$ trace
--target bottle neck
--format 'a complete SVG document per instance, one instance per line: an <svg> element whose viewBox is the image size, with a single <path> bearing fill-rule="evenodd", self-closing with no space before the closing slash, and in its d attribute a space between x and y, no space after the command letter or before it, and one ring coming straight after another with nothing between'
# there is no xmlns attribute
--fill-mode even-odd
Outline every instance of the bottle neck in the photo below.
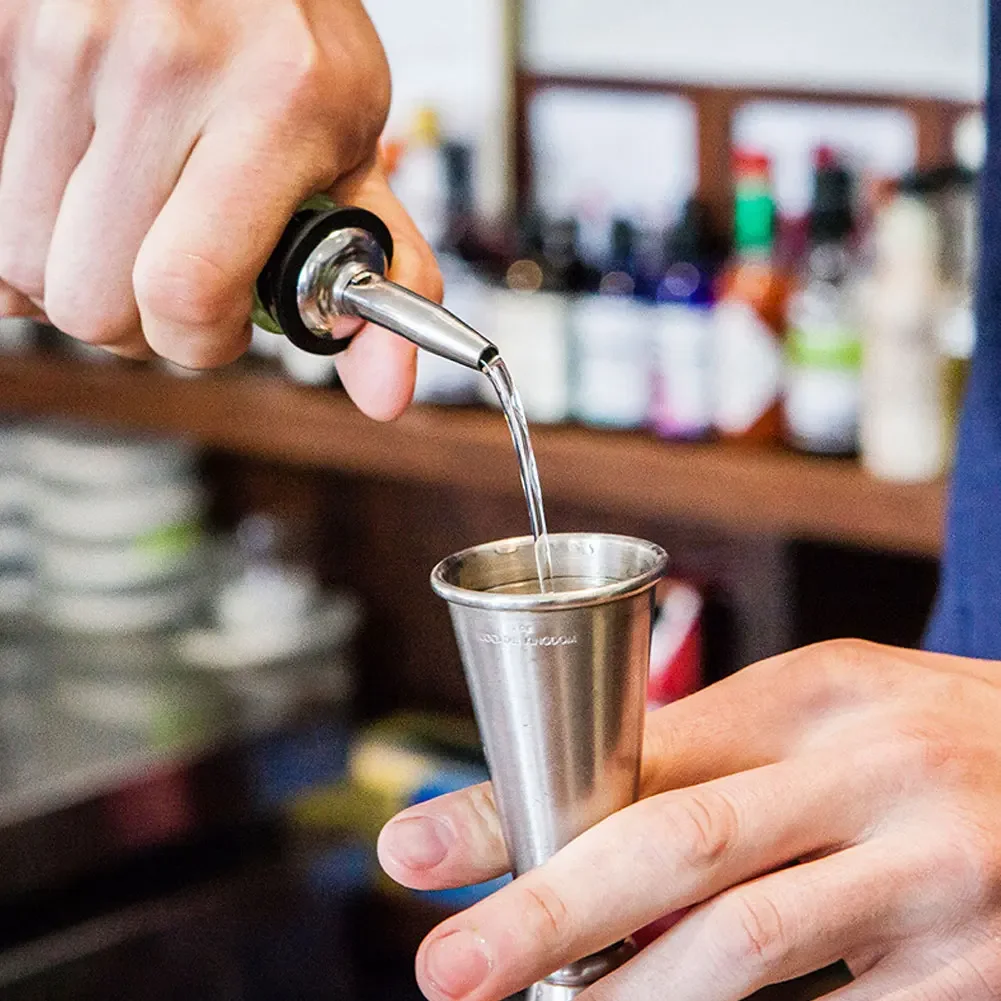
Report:
<svg viewBox="0 0 1001 1001"><path fill-rule="evenodd" d="M735 235L738 256L742 259L768 259L774 254L776 223L776 204L769 185L761 179L738 180L735 213Z"/></svg>
<svg viewBox="0 0 1001 1001"><path fill-rule="evenodd" d="M736 255L739 262L764 265L771 262L774 257L774 243L753 243L742 245L738 243L736 250Z"/></svg>

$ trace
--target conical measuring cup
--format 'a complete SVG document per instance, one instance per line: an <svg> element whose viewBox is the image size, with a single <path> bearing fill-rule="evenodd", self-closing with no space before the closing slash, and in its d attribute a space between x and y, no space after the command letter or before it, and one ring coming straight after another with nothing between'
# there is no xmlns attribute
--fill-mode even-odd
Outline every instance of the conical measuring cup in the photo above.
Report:
<svg viewBox="0 0 1001 1001"><path fill-rule="evenodd" d="M490 769L497 806L516 875L540 865L592 825L635 801L638 791L655 585L667 569L667 555L658 545L610 534L550 535L554 591L540 594L532 538L486 544L449 557L432 572L432 588L447 600ZM628 942L576 963L533 987L528 997L539 1001L568 1000L633 955Z"/></svg>

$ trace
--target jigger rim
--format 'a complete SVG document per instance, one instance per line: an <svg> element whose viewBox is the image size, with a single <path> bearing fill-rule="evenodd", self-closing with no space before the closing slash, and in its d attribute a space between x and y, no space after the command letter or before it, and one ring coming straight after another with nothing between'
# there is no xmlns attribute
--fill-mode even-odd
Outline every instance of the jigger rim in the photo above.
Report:
<svg viewBox="0 0 1001 1001"><path fill-rule="evenodd" d="M505 539L470 547L441 561L431 573L431 585L436 594L451 604L493 611L533 611L561 610L602 605L639 594L653 587L665 576L669 563L668 553L657 544L634 537L603 533L555 533L547 536L554 551L562 544L580 547L581 553L589 546L592 552L599 546L618 546L625 550L632 549L641 559L643 568L625 578L577 590L548 593L515 594L474 589L454 583L463 567L483 556L510 556L523 549L534 552L535 540L530 536Z"/></svg>

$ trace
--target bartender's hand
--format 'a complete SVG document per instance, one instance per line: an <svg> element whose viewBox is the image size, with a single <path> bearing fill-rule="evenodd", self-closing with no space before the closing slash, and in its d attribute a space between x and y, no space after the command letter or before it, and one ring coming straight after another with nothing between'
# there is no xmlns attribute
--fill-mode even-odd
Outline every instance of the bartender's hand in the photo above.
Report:
<svg viewBox="0 0 1001 1001"><path fill-rule="evenodd" d="M0 18L0 315L46 315L55 326L82 340L134 358L153 351L188 368L224 365L241 354L249 344L252 285L291 215L305 197L322 190L378 213L392 229L397 247L394 278L428 296L440 296L440 280L433 256L389 188L375 152L389 102L389 74L380 43L360 0L2 0ZM415 368L415 349L387 332L368 328L338 362L343 381L361 408L379 419L396 416L410 400Z"/></svg>
<svg viewBox="0 0 1001 1001"><path fill-rule="evenodd" d="M902 651L845 640L767 661L649 718L642 801L585 834L548 863L442 925L425 940L417 960L419 982L428 998L497 1001L570 962L605 947L670 912L688 912L634 960L583 995L589 1001L739 1001L759 989L846 960L858 980L830 996L841 1001L990 1001L1001 997L1001 665ZM482 881L502 873L508 864L488 787L481 787L412 808L387 826L380 840L380 856L387 872L408 886L427 889Z"/></svg>

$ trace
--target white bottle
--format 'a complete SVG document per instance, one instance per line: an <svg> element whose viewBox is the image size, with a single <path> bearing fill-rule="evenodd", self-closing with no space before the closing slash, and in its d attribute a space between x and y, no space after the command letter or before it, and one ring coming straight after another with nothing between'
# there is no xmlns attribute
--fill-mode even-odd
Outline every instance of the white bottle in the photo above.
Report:
<svg viewBox="0 0 1001 1001"><path fill-rule="evenodd" d="M447 172L441 148L441 133L438 115L432 108L423 108L418 112L399 163L391 180L393 190L410 215L418 229L433 248L440 247L444 237L447 218Z"/></svg>
<svg viewBox="0 0 1001 1001"><path fill-rule="evenodd" d="M662 437L679 440L696 440L706 437L712 431L713 409L713 316L710 306L678 302L658 304L654 309L653 332L653 358L654 384L650 415L650 423Z"/></svg>
<svg viewBox="0 0 1001 1001"><path fill-rule="evenodd" d="M611 428L637 428L646 424L652 396L652 307L634 298L629 288L611 289L603 282L603 292L582 297L574 304L572 316L574 355L574 370L572 410L575 417L587 424ZM628 276L620 275L630 284Z"/></svg>
<svg viewBox="0 0 1001 1001"><path fill-rule="evenodd" d="M793 446L809 454L853 455L857 448L861 387L861 345L854 308L857 297L849 278L849 259L845 245L831 241L816 246L810 251L804 284L790 302L783 404L786 436Z"/></svg>
<svg viewBox="0 0 1001 1001"><path fill-rule="evenodd" d="M635 225L623 218L612 222L607 260L597 293L583 296L575 303L572 316L572 412L583 423L610 428L637 428L647 423L653 389L653 311L652 306L636 297L636 275L639 270L638 234Z"/></svg>
<svg viewBox="0 0 1001 1001"><path fill-rule="evenodd" d="M479 395L483 378L478 372L422 350L418 354L417 377L414 398L415 402L448 405L461 405L475 402ZM486 319L488 290L481 278L464 262L453 255L439 255L445 291L443 306L474 329L482 330Z"/></svg>
<svg viewBox="0 0 1001 1001"><path fill-rule="evenodd" d="M521 396L527 418L531 423L557 423L567 420L570 408L568 377L568 297L562 293L544 291L542 269L533 260L523 260L514 262L508 270L506 284L490 291L488 309L482 332L496 344L510 371ZM497 405L496 397L488 384L481 380L481 398L493 407Z"/></svg>
<svg viewBox="0 0 1001 1001"><path fill-rule="evenodd" d="M941 232L934 210L914 196L899 196L883 210L877 222L875 271L864 292L865 337L863 355L861 440L863 464L872 474L883 480L907 483L932 481L945 473L949 456L949 445L945 367L937 335L942 307Z"/></svg>
<svg viewBox="0 0 1001 1001"><path fill-rule="evenodd" d="M336 357L312 354L297 347L289 340L283 337L279 339L279 350L278 354L282 367L289 377L299 384L320 387L331 387L337 384Z"/></svg>

